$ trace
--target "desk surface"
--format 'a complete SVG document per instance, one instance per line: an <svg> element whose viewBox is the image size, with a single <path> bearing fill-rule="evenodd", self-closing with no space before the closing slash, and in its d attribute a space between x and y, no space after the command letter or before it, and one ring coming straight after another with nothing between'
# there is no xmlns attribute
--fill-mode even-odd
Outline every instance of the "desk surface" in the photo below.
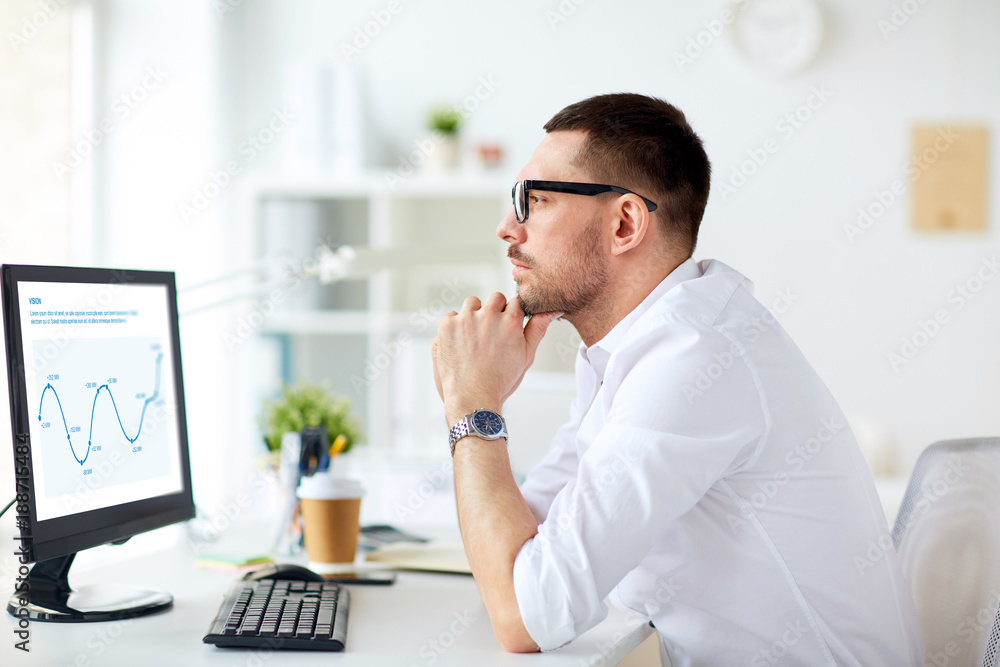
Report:
<svg viewBox="0 0 1000 667"><path fill-rule="evenodd" d="M278 664L422 667L428 665L488 667L492 665L613 665L625 657L649 635L652 629L612 608L601 624L562 649L541 655L518 655L505 653L496 641L473 579L466 575L401 572L395 585L382 587L354 586L345 653L281 651L279 661L270 661L274 654L252 650L215 648L201 641L235 573L196 568L190 548L179 546L70 576L72 585L106 582L124 583L168 590L174 597L174 608L162 614L120 622L85 624L31 623L29 655L12 647L16 620L3 612L5 633L0 649L0 664L54 667L80 667L141 664L148 665L218 665L250 667Z"/></svg>

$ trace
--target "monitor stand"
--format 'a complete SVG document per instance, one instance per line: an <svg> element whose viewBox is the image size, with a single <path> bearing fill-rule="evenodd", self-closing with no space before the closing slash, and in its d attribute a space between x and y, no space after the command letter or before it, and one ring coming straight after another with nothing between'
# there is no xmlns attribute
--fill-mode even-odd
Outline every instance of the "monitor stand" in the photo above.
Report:
<svg viewBox="0 0 1000 667"><path fill-rule="evenodd" d="M62 622L88 622L118 620L151 614L169 609L173 603L173 597L165 592L108 583L82 587L77 590L71 589L68 582L68 572L76 554L69 555L37 562L26 577L27 590L17 590L8 602L7 610L11 615L33 621ZM27 604L21 604L21 598L26 598ZM23 580L18 580L19 587Z"/></svg>

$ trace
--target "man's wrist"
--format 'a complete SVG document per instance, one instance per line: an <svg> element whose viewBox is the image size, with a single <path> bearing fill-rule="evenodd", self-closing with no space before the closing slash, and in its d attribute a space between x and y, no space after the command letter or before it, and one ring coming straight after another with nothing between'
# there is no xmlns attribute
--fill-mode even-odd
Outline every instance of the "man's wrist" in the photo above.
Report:
<svg viewBox="0 0 1000 667"><path fill-rule="evenodd" d="M497 440L503 440L505 446L507 439L506 427L503 418L499 414L499 408L490 407L488 402L481 401L476 403L456 403L446 410L448 420L450 451L454 458L456 447L459 443L474 439L478 441L491 442ZM468 409L465 405L477 405ZM498 402L494 401L493 406Z"/></svg>
<svg viewBox="0 0 1000 667"><path fill-rule="evenodd" d="M496 401L468 399L445 404L447 426L450 429L463 418L479 409L486 409L501 414L501 406Z"/></svg>
<svg viewBox="0 0 1000 667"><path fill-rule="evenodd" d="M501 437L496 439L488 440L479 436L474 433L470 434L461 438L454 443L451 448L451 455L453 459L461 452L467 449L496 447L498 450L507 451L507 437Z"/></svg>

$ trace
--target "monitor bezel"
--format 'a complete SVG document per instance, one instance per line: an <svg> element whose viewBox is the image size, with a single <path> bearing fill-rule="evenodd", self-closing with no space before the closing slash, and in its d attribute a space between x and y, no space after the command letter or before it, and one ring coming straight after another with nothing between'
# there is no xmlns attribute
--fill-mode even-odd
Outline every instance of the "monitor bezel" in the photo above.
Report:
<svg viewBox="0 0 1000 667"><path fill-rule="evenodd" d="M19 287L21 282L38 282L164 286L167 291L168 326L172 351L180 471L183 488L178 492L40 521L36 517L34 472L30 468L27 477L29 525L20 525L21 543L27 547L27 561L34 562L51 559L103 544L122 541L138 534L195 517L187 434L175 278L174 272L75 267L3 264L2 269L2 289L5 344L11 412L12 440L16 472L18 467L18 446L26 444L31 448L26 383L25 358L19 308Z"/></svg>

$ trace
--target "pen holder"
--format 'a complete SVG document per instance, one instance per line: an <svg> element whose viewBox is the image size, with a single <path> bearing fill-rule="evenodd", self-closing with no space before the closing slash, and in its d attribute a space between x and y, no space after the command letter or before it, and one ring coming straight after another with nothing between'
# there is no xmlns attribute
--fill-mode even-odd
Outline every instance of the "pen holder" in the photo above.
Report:
<svg viewBox="0 0 1000 667"><path fill-rule="evenodd" d="M298 503L296 492L300 477L299 468L301 445L301 435L297 432L288 432L282 436L280 452L280 461L278 473L281 512L274 541L273 551L277 554L286 555L293 555L301 549L301 530L296 518Z"/></svg>

